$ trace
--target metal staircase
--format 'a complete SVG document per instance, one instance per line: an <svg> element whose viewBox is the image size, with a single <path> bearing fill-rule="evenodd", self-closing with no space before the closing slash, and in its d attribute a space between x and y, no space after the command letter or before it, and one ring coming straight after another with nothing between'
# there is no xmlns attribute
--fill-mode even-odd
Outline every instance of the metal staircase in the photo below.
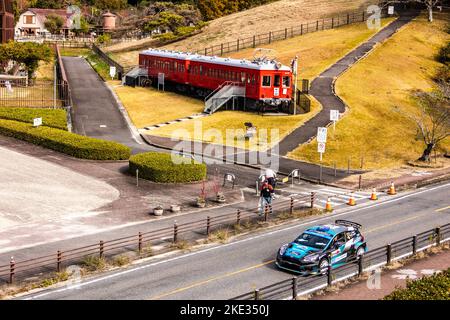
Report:
<svg viewBox="0 0 450 320"><path fill-rule="evenodd" d="M244 86L237 82L227 81L221 85L209 95L205 99L205 104L204 113L212 114L216 111L232 98L235 97L245 97L245 86Z"/></svg>

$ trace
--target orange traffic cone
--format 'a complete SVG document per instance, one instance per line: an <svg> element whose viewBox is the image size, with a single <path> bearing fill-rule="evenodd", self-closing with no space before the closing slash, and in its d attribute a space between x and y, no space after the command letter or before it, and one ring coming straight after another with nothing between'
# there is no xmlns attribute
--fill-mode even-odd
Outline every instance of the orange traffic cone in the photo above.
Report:
<svg viewBox="0 0 450 320"><path fill-rule="evenodd" d="M327 200L325 210L328 212L334 211L333 210L330 200L330 197L328 197Z"/></svg>
<svg viewBox="0 0 450 320"><path fill-rule="evenodd" d="M353 206L357 204L356 203L355 199L353 195L353 193L351 193L350 196L349 201L348 199L347 205Z"/></svg>
<svg viewBox="0 0 450 320"><path fill-rule="evenodd" d="M377 194L376 193L375 188L373 188L370 198L370 200L378 200Z"/></svg>
<svg viewBox="0 0 450 320"><path fill-rule="evenodd" d="M391 185L388 190L387 194L391 195L395 195L396 193L395 189L394 182L391 182Z"/></svg>

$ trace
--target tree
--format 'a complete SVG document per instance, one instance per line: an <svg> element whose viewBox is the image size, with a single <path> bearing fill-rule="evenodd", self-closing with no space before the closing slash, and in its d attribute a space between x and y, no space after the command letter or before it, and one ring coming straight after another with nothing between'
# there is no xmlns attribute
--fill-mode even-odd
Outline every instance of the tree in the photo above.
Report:
<svg viewBox="0 0 450 320"><path fill-rule="evenodd" d="M438 143L450 135L450 91L448 86L444 85L432 92L427 92L419 91L414 94L420 111L419 115L403 111L398 107L393 108L414 122L417 127L420 137L426 145L426 147L418 161L430 161L430 156L432 151Z"/></svg>
<svg viewBox="0 0 450 320"><path fill-rule="evenodd" d="M31 42L10 42L6 44L0 45L0 61L5 62L12 60L18 63L25 65L28 73L28 78L31 79L39 64L39 61L49 62L53 56L51 49L47 45Z"/></svg>
<svg viewBox="0 0 450 320"><path fill-rule="evenodd" d="M392 1L388 1L384 4L387 5L397 3L420 3L426 6L426 7L428 11L428 18L429 22L433 22L433 8L442 0L396 0Z"/></svg>
<svg viewBox="0 0 450 320"><path fill-rule="evenodd" d="M63 18L58 15L53 14L49 14L47 17L45 22L44 23L45 28L52 34L55 34L59 32L63 26L64 25L64 21Z"/></svg>

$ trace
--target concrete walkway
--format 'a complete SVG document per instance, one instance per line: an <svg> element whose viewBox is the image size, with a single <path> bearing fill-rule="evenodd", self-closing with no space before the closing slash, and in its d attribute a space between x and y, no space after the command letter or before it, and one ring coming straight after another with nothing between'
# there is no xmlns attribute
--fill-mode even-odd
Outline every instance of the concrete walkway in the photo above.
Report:
<svg viewBox="0 0 450 320"><path fill-rule="evenodd" d="M330 124L330 109L337 109L341 113L346 112L346 106L342 100L335 94L335 81L342 73L349 69L371 51L377 44L382 42L389 38L402 27L416 17L416 14L409 13L402 16L384 28L370 39L352 51L321 74L311 84L310 92L321 104L323 108L317 115L295 130L283 139L279 144L279 151L280 155L285 155L296 148L301 144L305 143L317 135L317 127L325 127Z"/></svg>

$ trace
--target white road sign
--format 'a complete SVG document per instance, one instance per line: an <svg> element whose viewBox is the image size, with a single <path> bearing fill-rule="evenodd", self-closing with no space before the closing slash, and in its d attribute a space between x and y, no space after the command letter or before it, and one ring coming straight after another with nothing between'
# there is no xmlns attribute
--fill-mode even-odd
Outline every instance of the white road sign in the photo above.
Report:
<svg viewBox="0 0 450 320"><path fill-rule="evenodd" d="M110 75L113 80L116 74L116 67L114 66L110 66Z"/></svg>
<svg viewBox="0 0 450 320"><path fill-rule="evenodd" d="M318 152L322 154L323 153L325 153L325 148L326 144L323 142L319 142L318 145Z"/></svg>
<svg viewBox="0 0 450 320"><path fill-rule="evenodd" d="M327 137L327 128L325 127L318 127L317 132L317 141L319 142L326 143Z"/></svg>
<svg viewBox="0 0 450 320"><path fill-rule="evenodd" d="M6 80L5 83L4 82L6 88L9 93L12 93L13 91L12 86L10 82L11 81Z"/></svg>
<svg viewBox="0 0 450 320"><path fill-rule="evenodd" d="M339 119L339 110L330 110L330 121L338 121Z"/></svg>
<svg viewBox="0 0 450 320"><path fill-rule="evenodd" d="M388 6L388 13L389 15L393 15L394 13L394 6Z"/></svg>
<svg viewBox="0 0 450 320"><path fill-rule="evenodd" d="M42 125L42 118L34 118L33 121L33 126L37 127L38 126Z"/></svg>

